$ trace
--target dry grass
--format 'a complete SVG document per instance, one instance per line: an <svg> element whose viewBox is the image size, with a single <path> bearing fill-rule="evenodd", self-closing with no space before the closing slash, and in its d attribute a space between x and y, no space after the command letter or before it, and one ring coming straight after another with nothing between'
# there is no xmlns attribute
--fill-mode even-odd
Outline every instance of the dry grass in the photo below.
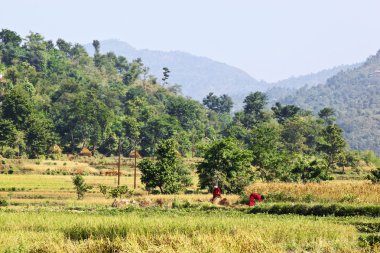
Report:
<svg viewBox="0 0 380 253"><path fill-rule="evenodd" d="M380 184L373 184L367 180L346 180L342 181L334 180L335 181L330 181L318 183L281 183L277 182L273 183L265 183L261 182L255 183L247 188L246 193L257 192L267 195L275 193L281 193L287 196L290 196L300 200L308 196L312 197L314 201L327 202L342 202L349 201L355 203L365 203L380 204Z"/></svg>
<svg viewBox="0 0 380 253"><path fill-rule="evenodd" d="M97 170L88 164L88 163L76 161L62 160L48 160L26 159L7 159L7 164L17 170L19 170L15 172L28 173L34 173L41 174L46 173L47 170L51 170L64 172L71 173L84 174L82 173L89 174L97 174L100 172Z"/></svg>

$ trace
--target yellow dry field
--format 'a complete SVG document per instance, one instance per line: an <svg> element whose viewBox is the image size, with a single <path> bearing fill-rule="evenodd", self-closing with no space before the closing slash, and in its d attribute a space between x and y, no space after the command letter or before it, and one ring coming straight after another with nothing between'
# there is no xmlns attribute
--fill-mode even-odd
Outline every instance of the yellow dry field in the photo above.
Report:
<svg viewBox="0 0 380 253"><path fill-rule="evenodd" d="M247 188L246 193L257 192L267 195L278 193L298 199L301 199L310 196L316 202L342 202L346 199L350 199L352 203L371 204L380 204L380 184L373 184L368 180L335 180L318 183L291 183L269 182L271 183L258 182L253 184Z"/></svg>

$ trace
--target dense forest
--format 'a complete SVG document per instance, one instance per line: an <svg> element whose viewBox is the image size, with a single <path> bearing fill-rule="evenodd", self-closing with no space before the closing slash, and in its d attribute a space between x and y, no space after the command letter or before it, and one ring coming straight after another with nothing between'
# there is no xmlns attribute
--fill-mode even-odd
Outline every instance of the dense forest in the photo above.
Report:
<svg viewBox="0 0 380 253"><path fill-rule="evenodd" d="M126 156L135 146L145 156L155 156L157 144L172 138L181 156L201 156L205 158L199 169L201 174L212 174L215 167L210 171L204 170L216 166L224 169L222 178L233 178L236 186L240 182L245 182L239 173L247 170L246 165L258 168L255 175L267 180L302 181L329 179L329 173L338 166L356 166L357 154L346 150L346 143L342 136L342 129L335 124L334 111L330 108L323 108L316 117L309 111L293 105L284 106L278 103L270 110L265 109L269 100L263 92L252 92L245 97L243 110L232 115L231 110L233 103L228 95L217 96L211 93L203 99L203 104L181 95L180 86L170 84L170 69L163 66L162 78L149 75L149 70L140 59L127 59L111 52L104 54L100 53L101 44L97 40L93 40L94 55L90 56L81 45L70 43L62 39L52 42L37 33L31 33L24 39L12 31L3 29L0 33L0 71L1 75L0 92L0 154L5 157L26 156L32 158L49 155L51 147L56 144L62 148L64 153L78 154L82 148L87 147L93 154L109 156L117 154L120 149Z"/></svg>
<svg viewBox="0 0 380 253"><path fill-rule="evenodd" d="M309 88L304 87L300 89L292 95L279 100L283 104L294 104L316 112L326 106L334 108L336 112L337 123L344 129L344 135L348 142L351 148L362 150L375 150L376 154L380 154L380 90L380 51L374 56L369 57L365 63L353 69L342 71L327 80L326 84L316 86Z"/></svg>

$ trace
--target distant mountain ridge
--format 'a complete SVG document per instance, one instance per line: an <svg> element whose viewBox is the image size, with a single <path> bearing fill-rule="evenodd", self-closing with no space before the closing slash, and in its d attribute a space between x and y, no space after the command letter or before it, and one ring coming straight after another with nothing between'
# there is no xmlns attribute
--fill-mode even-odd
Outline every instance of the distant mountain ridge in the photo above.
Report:
<svg viewBox="0 0 380 253"><path fill-rule="evenodd" d="M161 51L142 49L136 49L125 42L117 40L105 40L100 42L100 50L102 53L113 52L118 55L124 56L130 61L137 58L141 58L144 64L150 68L150 73L156 76L160 79L162 78L162 67L168 67L170 71L169 83L174 84L178 84L182 86L182 92L185 96L189 96L200 101L210 92L217 94L228 94L233 97L237 94L247 94L252 91L265 91L268 87L267 83L261 81L257 81L245 72L235 67L209 59L210 58L196 56L188 53L177 51L171 51L167 52ZM86 44L85 47L91 56L94 52L92 44Z"/></svg>
<svg viewBox="0 0 380 253"><path fill-rule="evenodd" d="M329 78L330 78L342 71L346 71L354 68L360 66L361 62L356 64L346 65L342 65L320 71L313 73L288 78L274 83L270 83L271 88L269 88L266 92L269 98L270 104L274 104L275 102L295 93L297 89L305 88L309 88L321 84L325 84Z"/></svg>

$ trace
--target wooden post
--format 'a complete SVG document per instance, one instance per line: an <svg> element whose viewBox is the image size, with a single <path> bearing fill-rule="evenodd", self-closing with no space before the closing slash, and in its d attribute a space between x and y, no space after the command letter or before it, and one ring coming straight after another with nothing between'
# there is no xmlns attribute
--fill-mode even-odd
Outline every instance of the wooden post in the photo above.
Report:
<svg viewBox="0 0 380 253"><path fill-rule="evenodd" d="M120 175L121 159L121 144L119 141L119 148L118 152L119 150L118 159L118 165L117 163L118 167L118 186L120 186Z"/></svg>
<svg viewBox="0 0 380 253"><path fill-rule="evenodd" d="M137 153L136 146L135 144L134 153L134 189L136 189L137 185L136 179L137 177Z"/></svg>

